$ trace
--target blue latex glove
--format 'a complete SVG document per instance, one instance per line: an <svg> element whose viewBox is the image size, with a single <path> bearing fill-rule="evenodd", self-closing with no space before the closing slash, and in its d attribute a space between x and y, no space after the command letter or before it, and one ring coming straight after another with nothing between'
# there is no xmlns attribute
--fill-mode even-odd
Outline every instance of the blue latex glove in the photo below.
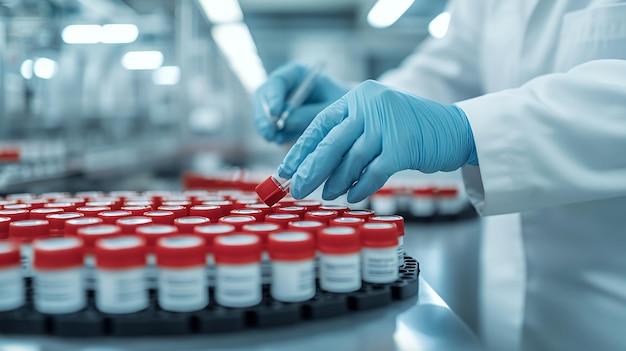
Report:
<svg viewBox="0 0 626 351"><path fill-rule="evenodd" d="M398 91L374 81L366 81L324 110L316 117L288 153L278 170L280 177L292 178L290 189L294 198L302 198L309 194L326 180L322 198L329 200L348 192L348 202L361 201L382 187L390 176L399 170L412 169L427 173L455 170L467 164L478 165L473 135L468 121L463 111L455 105L446 105Z"/></svg>
<svg viewBox="0 0 626 351"><path fill-rule="evenodd" d="M316 76L313 87L309 95L300 107L292 111L282 130L278 131L268 118L262 104L262 100L266 101L272 116L277 117L284 111L286 102L292 90L296 88L304 78L309 68L301 64L289 63L272 72L265 83L257 90L254 100L254 117L257 130L266 140L276 142L280 144L294 140L302 133L319 112L349 91L347 87L342 86L327 76L322 74Z"/></svg>

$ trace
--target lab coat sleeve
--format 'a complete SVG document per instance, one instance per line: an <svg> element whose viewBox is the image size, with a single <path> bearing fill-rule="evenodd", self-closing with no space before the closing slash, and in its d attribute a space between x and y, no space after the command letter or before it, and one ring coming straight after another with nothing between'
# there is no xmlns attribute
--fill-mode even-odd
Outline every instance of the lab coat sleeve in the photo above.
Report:
<svg viewBox="0 0 626 351"><path fill-rule="evenodd" d="M484 14L484 1L460 0L462 1L452 1L447 10L451 15L449 28L445 37L440 39L428 38L416 49L414 53L406 58L400 66L383 74L378 80L382 83L410 93L444 103L451 103L475 97L483 94L480 72L480 44L482 40L482 26Z"/></svg>
<svg viewBox="0 0 626 351"><path fill-rule="evenodd" d="M626 196L626 78L626 60L597 60L582 64L565 73L549 74L533 79L521 87L486 95L457 103L465 111L473 132L480 167L464 166L463 175L469 196L479 212L484 215L520 212L542 208Z"/></svg>

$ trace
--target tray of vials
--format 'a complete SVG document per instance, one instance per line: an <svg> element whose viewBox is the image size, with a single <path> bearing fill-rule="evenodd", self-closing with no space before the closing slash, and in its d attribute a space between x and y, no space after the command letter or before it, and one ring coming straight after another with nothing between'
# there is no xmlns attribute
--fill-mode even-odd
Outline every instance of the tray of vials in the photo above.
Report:
<svg viewBox="0 0 626 351"><path fill-rule="evenodd" d="M239 190L198 191L181 192L151 191L140 193L132 191L28 194L12 194L0 200L0 333L41 334L67 336L120 336L213 333L293 324L315 319L328 318L387 305L416 295L418 290L419 263L405 253L403 247L404 219L397 215L378 215L372 210L352 210L346 206L286 198L271 206L262 203L255 193Z"/></svg>

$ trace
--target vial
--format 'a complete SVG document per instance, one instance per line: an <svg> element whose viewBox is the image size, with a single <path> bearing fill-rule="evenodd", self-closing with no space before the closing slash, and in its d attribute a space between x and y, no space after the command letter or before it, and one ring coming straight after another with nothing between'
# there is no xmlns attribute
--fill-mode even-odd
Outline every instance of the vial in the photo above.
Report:
<svg viewBox="0 0 626 351"><path fill-rule="evenodd" d="M142 226L150 225L153 223L152 219L147 217L141 216L129 216L131 217L126 217L118 219L115 224L119 226L122 230L122 234L127 235L132 235L136 233L136 229Z"/></svg>
<svg viewBox="0 0 626 351"><path fill-rule="evenodd" d="M241 231L242 227L246 224L249 224L256 223L256 221L255 217L251 216L243 215L228 215L230 216L225 216L220 218L217 223L225 224L229 224L234 226L236 230L237 231Z"/></svg>
<svg viewBox="0 0 626 351"><path fill-rule="evenodd" d="M67 207L65 211L74 211L78 207L84 206L86 202L84 198L72 197L62 197L64 198L55 199L57 200L52 203L49 204L54 204L58 205L54 207Z"/></svg>
<svg viewBox="0 0 626 351"><path fill-rule="evenodd" d="M242 232L249 234L257 235L261 241L262 249L261 264L261 278L262 284L271 284L271 261L267 250L267 246L268 236L273 233L282 230L280 226L274 223L254 223L252 224L247 224L242 227Z"/></svg>
<svg viewBox="0 0 626 351"><path fill-rule="evenodd" d="M233 216L250 216L254 217L256 222L263 222L264 220L264 216L263 211L256 209L244 208L240 208L242 209L234 209L230 211L230 215Z"/></svg>
<svg viewBox="0 0 626 351"><path fill-rule="evenodd" d="M29 211L24 209L6 209L4 210L0 210L0 217L7 217L11 218L11 221L19 221L28 220L29 215Z"/></svg>
<svg viewBox="0 0 626 351"><path fill-rule="evenodd" d="M151 218L154 224L168 225L172 225L176 217L175 216L174 212L169 211L155 210L154 211L150 211L144 212L143 216L150 218Z"/></svg>
<svg viewBox="0 0 626 351"><path fill-rule="evenodd" d="M23 203L31 205L31 208L34 209L39 209L44 207L44 203L45 204L49 202L45 199L39 198L35 198L31 199L27 199L23 200Z"/></svg>
<svg viewBox="0 0 626 351"><path fill-rule="evenodd" d="M273 223L277 224L283 229L287 229L288 223L293 221L297 221L300 220L299 216L295 214L286 214L271 213L265 216L265 221L263 222L269 223Z"/></svg>
<svg viewBox="0 0 626 351"><path fill-rule="evenodd" d="M142 216L144 212L151 211L153 207L149 206L132 206L124 205L120 207L121 212L122 211L126 211L131 212L132 216L135 217L140 217Z"/></svg>
<svg viewBox="0 0 626 351"><path fill-rule="evenodd" d="M131 206L147 208L148 210L152 210L154 206L154 203L150 200L134 200L130 201L125 201L123 205L124 207L126 206L133 207Z"/></svg>
<svg viewBox="0 0 626 351"><path fill-rule="evenodd" d="M32 277L32 261L33 253L32 244L34 240L48 237L49 233L49 222L46 220L25 220L19 221L11 222L9 226L9 239L19 243L22 267L22 275L25 277Z"/></svg>
<svg viewBox="0 0 626 351"><path fill-rule="evenodd" d="M46 217L50 214L59 213L63 213L64 211L63 209L55 208L39 208L35 209L32 209L29 214L29 219L36 220L44 220L48 219Z"/></svg>
<svg viewBox="0 0 626 351"><path fill-rule="evenodd" d="M216 222L223 215L223 211L221 207L216 205L196 205L189 208L189 216L199 216L208 218L212 222Z"/></svg>
<svg viewBox="0 0 626 351"><path fill-rule="evenodd" d="M156 260L158 268L158 303L162 309L173 312L187 312L200 310L207 306L209 301L205 270L206 260L206 247L202 238L195 236L177 236L158 239L155 250Z"/></svg>
<svg viewBox="0 0 626 351"><path fill-rule="evenodd" d="M96 263L96 307L100 312L117 314L138 312L148 307L148 293L145 280L146 252L146 245L144 239L136 236L119 236L119 237L97 240L94 252Z"/></svg>
<svg viewBox="0 0 626 351"><path fill-rule="evenodd" d="M16 204L6 205L4 206L4 210L15 210L17 209L30 211L33 207L32 205L24 203L18 203L20 204Z"/></svg>
<svg viewBox="0 0 626 351"><path fill-rule="evenodd" d="M194 232L194 228L200 225L210 224L210 220L208 218L200 216L186 216L188 217L183 217L175 219L174 224L178 229L179 233L184 234L190 234Z"/></svg>
<svg viewBox="0 0 626 351"><path fill-rule="evenodd" d="M114 225L118 219L132 216L132 213L129 211L115 210L111 210L113 211L104 211L97 214L98 217L102 219L104 224Z"/></svg>
<svg viewBox="0 0 626 351"><path fill-rule="evenodd" d="M64 232L65 224L67 220L81 218L85 216L76 212L64 212L62 213L55 213L47 215L45 219L49 222L50 228L50 237L56 237L63 236Z"/></svg>
<svg viewBox="0 0 626 351"><path fill-rule="evenodd" d="M357 229L359 229L364 222L365 224L365 220L361 218L353 217L338 217L340 218L335 218L330 220L329 222L329 226L345 226Z"/></svg>
<svg viewBox="0 0 626 351"><path fill-rule="evenodd" d="M339 205L328 204L320 206L318 210L325 211L333 211L337 212L342 217L345 212L350 210L349 206L343 205Z"/></svg>
<svg viewBox="0 0 626 351"><path fill-rule="evenodd" d="M398 208L396 200L396 195L394 189L390 188L383 188L374 193L370 198L370 203L373 211L378 214L383 215L389 215L397 213Z"/></svg>
<svg viewBox="0 0 626 351"><path fill-rule="evenodd" d="M64 226L64 236L74 236L77 234L77 230L80 228L96 225L103 224L103 220L101 218L93 217L83 217L79 218L70 219L66 220Z"/></svg>
<svg viewBox="0 0 626 351"><path fill-rule="evenodd" d="M21 273L20 249L18 244L14 242L6 240L0 240L0 312L12 310L21 307L24 303L25 291Z"/></svg>
<svg viewBox="0 0 626 351"><path fill-rule="evenodd" d="M397 252L398 256L398 267L404 267L404 257L405 253L404 246L404 240L405 232L404 217L397 215L380 215L378 216L374 216L369 219L370 222L387 222L396 224L397 231L398 237L398 248Z"/></svg>
<svg viewBox="0 0 626 351"><path fill-rule="evenodd" d="M288 230L293 231L304 231L310 233L315 243L316 242L318 231L327 226L323 223L318 221L304 220L306 221L296 221L288 223ZM314 262L314 268L315 276L318 277L319 275L319 264L320 264L319 260L320 258L318 253L316 251L316 256Z"/></svg>
<svg viewBox="0 0 626 351"><path fill-rule="evenodd" d="M226 235L233 234L235 231L235 227L227 224L208 224L194 227L194 234L202 237L205 243L207 252L206 259L207 265L206 269L207 283L208 286L215 286L215 264L213 252L213 246L216 237Z"/></svg>
<svg viewBox="0 0 626 351"><path fill-rule="evenodd" d="M213 250L216 266L216 276L215 299L218 304L227 307L233 307L240 308L254 306L261 302L262 298L260 265L261 255L261 240L255 235L250 235L244 234L236 235L220 236L216 238L213 246Z"/></svg>
<svg viewBox="0 0 626 351"><path fill-rule="evenodd" d="M434 188L430 187L424 187L422 188L417 188L412 190L411 200L409 204L409 210L412 215L416 217L429 217L434 215L436 210L435 208L434 193Z"/></svg>
<svg viewBox="0 0 626 351"><path fill-rule="evenodd" d="M251 205L258 204L260 200L258 198L255 193L254 198L240 198L236 200L234 204L236 210L237 209L242 209L247 208L248 205Z"/></svg>
<svg viewBox="0 0 626 351"><path fill-rule="evenodd" d="M214 206L218 206L220 207L222 211L219 217L223 217L224 216L229 215L230 211L234 209L234 204L232 201L223 199L224 200L212 200L203 202L202 205Z"/></svg>
<svg viewBox="0 0 626 351"><path fill-rule="evenodd" d="M262 181L255 189L255 190L259 197L263 202L269 206L274 205L286 196L288 192L288 188L290 184L291 180L279 177L276 173Z"/></svg>
<svg viewBox="0 0 626 351"><path fill-rule="evenodd" d="M305 207L299 206L287 206L283 207L280 207L276 209L275 213L280 214L293 214L298 215L299 219L303 219L305 211L306 212L307 211Z"/></svg>
<svg viewBox="0 0 626 351"><path fill-rule="evenodd" d="M367 209L363 209L359 210L351 210L344 212L343 217L361 218L362 219L366 221L371 217L375 215L375 212L371 210Z"/></svg>
<svg viewBox="0 0 626 351"><path fill-rule="evenodd" d="M467 205L468 201L466 197L460 195L459 190L455 187L443 187L435 190L435 195L438 213L442 215L455 215L460 213L464 208Z"/></svg>
<svg viewBox="0 0 626 351"><path fill-rule="evenodd" d="M260 210L263 214L263 217L264 219L267 214L271 213L271 208L267 205L263 203L257 203L253 204L249 204L244 208Z"/></svg>
<svg viewBox="0 0 626 351"><path fill-rule="evenodd" d="M94 290L96 286L95 259L93 254L96 240L115 237L121 235L121 228L115 225L105 224L99 224L101 225L96 225L84 227L77 230L77 237L83 241L84 249L84 268L85 288L88 290Z"/></svg>
<svg viewBox="0 0 626 351"><path fill-rule="evenodd" d="M185 200L172 200L170 201L164 201L159 205L164 206L182 206L189 210L192 205L191 201Z"/></svg>
<svg viewBox="0 0 626 351"><path fill-rule="evenodd" d="M183 206L159 206L157 209L161 211L169 211L174 213L176 219L177 218L184 217L189 215L188 210Z"/></svg>
<svg viewBox="0 0 626 351"><path fill-rule="evenodd" d="M328 227L320 230L317 237L317 243L320 254L320 276L319 280L321 289L329 292L338 293L343 293L355 291L361 288L361 245L359 232L355 229L350 227Z"/></svg>
<svg viewBox="0 0 626 351"><path fill-rule="evenodd" d="M322 210L312 210L314 211L309 211L304 214L304 220L315 221L317 221L323 223L324 225L328 225L328 224L331 219L339 217L339 216L338 212L334 211Z"/></svg>
<svg viewBox="0 0 626 351"><path fill-rule="evenodd" d="M272 261L272 279L270 291L271 296L276 300L283 302L297 302L309 300L315 295L315 274L314 270L315 244L312 235L306 232L300 231L283 231L272 234L268 236L268 250L270 258Z"/></svg>
<svg viewBox="0 0 626 351"><path fill-rule="evenodd" d="M318 201L312 200L300 200L295 202L294 201L294 206L298 206L305 207L306 211L317 211L322 205L322 203Z"/></svg>
<svg viewBox="0 0 626 351"><path fill-rule="evenodd" d="M145 240L147 248L147 261L145 275L146 275L147 289L153 289L157 288L158 280L158 270L156 264L155 249L159 239L173 236L179 233L176 227L171 225L166 225L152 224L150 225L141 226L136 228L136 234Z"/></svg>
<svg viewBox="0 0 626 351"><path fill-rule="evenodd" d="M365 282L382 284L394 282L398 277L398 257L397 253L398 241L397 226L393 223L370 222L364 223L361 227L362 251L362 278Z"/></svg>
<svg viewBox="0 0 626 351"><path fill-rule="evenodd" d="M74 203L70 202L54 202L52 203L48 203L44 205L44 208L59 208L64 210L64 212L74 212L78 206Z"/></svg>
<svg viewBox="0 0 626 351"><path fill-rule="evenodd" d="M106 211L111 211L111 208L106 206L85 206L83 207L77 207L76 212L81 213L87 217L97 217L98 213Z"/></svg>
<svg viewBox="0 0 626 351"><path fill-rule="evenodd" d="M7 217L0 217L0 239L4 239L8 238L9 228L9 223L11 222L11 218Z"/></svg>
<svg viewBox="0 0 626 351"><path fill-rule="evenodd" d="M63 314L76 312L86 307L86 295L83 277L83 242L77 237L61 237L36 240L33 245L34 255L33 267L34 271L34 305L39 312L50 314Z"/></svg>

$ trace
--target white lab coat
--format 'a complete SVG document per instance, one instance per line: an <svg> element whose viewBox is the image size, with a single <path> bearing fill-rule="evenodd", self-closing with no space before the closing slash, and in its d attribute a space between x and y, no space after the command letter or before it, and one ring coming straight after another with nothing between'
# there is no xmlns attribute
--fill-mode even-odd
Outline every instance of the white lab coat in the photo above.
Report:
<svg viewBox="0 0 626 351"><path fill-rule="evenodd" d="M492 0L460 0L451 5L451 22L448 35L440 40L428 40L398 68L380 77L382 82L418 95L449 103L456 102L468 116L474 135L480 167L464 166L463 175L471 201L485 218L482 267L486 269L482 287L483 322L481 328L488 345L497 350L626 350L626 1ZM519 241L523 244L523 251L514 244Z"/></svg>

